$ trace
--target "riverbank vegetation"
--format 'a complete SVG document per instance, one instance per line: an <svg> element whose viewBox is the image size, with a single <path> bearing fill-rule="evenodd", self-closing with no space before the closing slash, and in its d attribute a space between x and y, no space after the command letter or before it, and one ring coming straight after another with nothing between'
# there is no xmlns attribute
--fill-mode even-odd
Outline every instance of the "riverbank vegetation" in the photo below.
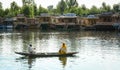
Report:
<svg viewBox="0 0 120 70"><path fill-rule="evenodd" d="M14 1L10 4L10 8L3 9L1 1L0 4L0 10L1 14L0 12L0 17L13 17L18 15L19 14L24 14L26 17L33 18L36 16L41 14L42 13L48 13L52 15L60 15L66 13L74 13L78 15L79 16L85 16L91 14L99 14L105 12L119 12L120 10L120 3L116 4L115 4L112 6L108 5L104 2L103 2L101 7L99 7L99 8L94 5L90 8L87 8L84 4L82 5L78 5L80 4L76 1L78 0L63 0L59 1L55 8L54 9L53 5L48 6L48 8L45 8L40 5L38 8L37 6L34 1L35 0L22 0L23 5L21 6L23 7L18 6L18 4Z"/></svg>

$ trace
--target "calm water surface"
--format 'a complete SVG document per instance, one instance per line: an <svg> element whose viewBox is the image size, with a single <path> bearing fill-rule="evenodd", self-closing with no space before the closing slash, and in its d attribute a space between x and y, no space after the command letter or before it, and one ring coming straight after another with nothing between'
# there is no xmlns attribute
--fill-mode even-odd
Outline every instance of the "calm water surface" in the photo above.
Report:
<svg viewBox="0 0 120 70"><path fill-rule="evenodd" d="M50 31L48 32L36 30L30 30L26 31L0 31L0 70L120 70L120 36L119 32L112 32L104 31L106 32L98 31L84 31L68 32L64 32ZM64 41L68 47L68 51L76 51L80 53L76 54L76 57L65 57L61 58L57 57L37 58L30 58L15 54L14 52L17 51L27 51L27 48L30 43L36 48L36 52L57 52L62 44Z"/></svg>

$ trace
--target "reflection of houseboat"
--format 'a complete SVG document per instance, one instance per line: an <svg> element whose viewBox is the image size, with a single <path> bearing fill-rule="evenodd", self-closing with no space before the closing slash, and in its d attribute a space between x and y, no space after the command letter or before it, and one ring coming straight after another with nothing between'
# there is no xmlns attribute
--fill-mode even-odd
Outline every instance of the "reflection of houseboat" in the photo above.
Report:
<svg viewBox="0 0 120 70"><path fill-rule="evenodd" d="M107 12L109 13L103 13L100 15L99 16L99 20L95 25L96 30L115 30L115 27L114 29L113 25L115 21L115 17L114 19L113 14L112 12Z"/></svg>
<svg viewBox="0 0 120 70"><path fill-rule="evenodd" d="M40 14L42 15L36 17L37 23L41 24L39 25L42 30L46 30L49 29L50 25L52 21L51 16L45 13Z"/></svg>
<svg viewBox="0 0 120 70"><path fill-rule="evenodd" d="M55 29L58 30L79 30L80 28L80 26L78 22L78 18L75 14L71 13L67 14L66 14L62 16L57 16L53 18L53 24L55 24Z"/></svg>

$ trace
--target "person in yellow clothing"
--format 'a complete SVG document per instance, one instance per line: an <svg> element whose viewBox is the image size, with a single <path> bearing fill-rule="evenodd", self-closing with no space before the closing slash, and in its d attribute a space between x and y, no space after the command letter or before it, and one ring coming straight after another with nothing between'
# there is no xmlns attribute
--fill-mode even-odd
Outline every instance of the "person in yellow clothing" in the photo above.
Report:
<svg viewBox="0 0 120 70"><path fill-rule="evenodd" d="M67 45L66 47L65 43L63 43L62 46L59 51L59 54L66 54L67 50Z"/></svg>

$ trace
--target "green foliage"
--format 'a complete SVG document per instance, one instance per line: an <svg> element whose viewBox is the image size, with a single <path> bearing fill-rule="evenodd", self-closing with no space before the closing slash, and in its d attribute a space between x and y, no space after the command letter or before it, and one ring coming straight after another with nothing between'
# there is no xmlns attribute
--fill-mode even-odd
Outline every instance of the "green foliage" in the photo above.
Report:
<svg viewBox="0 0 120 70"><path fill-rule="evenodd" d="M77 0L66 0L66 3L69 9L71 9L73 7L78 7L78 3Z"/></svg>
<svg viewBox="0 0 120 70"><path fill-rule="evenodd" d="M24 6L23 5L22 12L25 16L29 17L30 11L29 6Z"/></svg>
<svg viewBox="0 0 120 70"><path fill-rule="evenodd" d="M84 4L80 7L84 10L86 10L87 9L85 5Z"/></svg>
<svg viewBox="0 0 120 70"><path fill-rule="evenodd" d="M76 14L80 16L82 16L84 14L84 10L80 7L77 8L77 13Z"/></svg>
<svg viewBox="0 0 120 70"><path fill-rule="evenodd" d="M92 6L92 8L90 10L90 14L96 14L100 13L99 10L99 8L98 10L96 6Z"/></svg>
<svg viewBox="0 0 120 70"><path fill-rule="evenodd" d="M4 17L4 10L2 9L0 9L0 17Z"/></svg>
<svg viewBox="0 0 120 70"><path fill-rule="evenodd" d="M72 8L68 11L71 13L76 13L77 14L79 12L77 7L70 7Z"/></svg>
<svg viewBox="0 0 120 70"><path fill-rule="evenodd" d="M101 13L104 12L110 12L111 11L111 7L108 5L106 5L105 1L104 3L103 1L102 6L100 9Z"/></svg>
<svg viewBox="0 0 120 70"><path fill-rule="evenodd" d="M34 16L34 11L32 6L24 6L23 5L22 12L26 17L33 18Z"/></svg>
<svg viewBox="0 0 120 70"><path fill-rule="evenodd" d="M2 3L0 1L0 17L3 17L4 15L4 11L2 7Z"/></svg>
<svg viewBox="0 0 120 70"><path fill-rule="evenodd" d="M114 12L120 12L120 3L116 4L114 4L113 7Z"/></svg>
<svg viewBox="0 0 120 70"><path fill-rule="evenodd" d="M38 12L37 11L37 6L36 5L32 6L34 7L34 15L36 16Z"/></svg>
<svg viewBox="0 0 120 70"><path fill-rule="evenodd" d="M87 7L83 4L81 7L82 10L81 15L84 16L85 16L90 13L88 8L85 8Z"/></svg>
<svg viewBox="0 0 120 70"><path fill-rule="evenodd" d="M53 5L50 5L47 7L49 14L54 14L54 12Z"/></svg>
<svg viewBox="0 0 120 70"><path fill-rule="evenodd" d="M29 6L29 13L30 11L29 16L30 18L34 18L34 7L33 6Z"/></svg>
<svg viewBox="0 0 120 70"><path fill-rule="evenodd" d="M64 0L62 0L58 3L57 7L58 13L63 14L65 10L67 7L67 6Z"/></svg>
<svg viewBox="0 0 120 70"><path fill-rule="evenodd" d="M2 9L2 3L0 1L0 9Z"/></svg>
<svg viewBox="0 0 120 70"><path fill-rule="evenodd" d="M51 15L58 15L59 14L57 9L53 9L52 12L54 13Z"/></svg>
<svg viewBox="0 0 120 70"><path fill-rule="evenodd" d="M34 0L22 0L23 4L23 14L28 17L30 18L34 18L34 17L35 13L34 15L35 10L34 9L36 5L34 2ZM28 12L28 13L27 14L27 12Z"/></svg>
<svg viewBox="0 0 120 70"><path fill-rule="evenodd" d="M14 0L11 4L10 11L12 16L17 16L15 15L19 14L20 8Z"/></svg>
<svg viewBox="0 0 120 70"><path fill-rule="evenodd" d="M4 17L12 17L11 13L10 12L10 8L9 10L8 8L4 10Z"/></svg>
<svg viewBox="0 0 120 70"><path fill-rule="evenodd" d="M116 12L120 12L120 3L116 4L112 5L114 6L107 5L105 4L107 3L103 2L101 7L99 8L95 7L97 6L92 6L90 9L85 6L84 4L79 6L78 2L76 1L78 0L63 0L59 1L57 5L56 4L56 8L53 7L53 5L48 6L48 9L42 7L41 4L37 9L37 6L34 1L35 0L22 0L23 6L21 7L20 8L14 0L10 5L10 8L4 10L2 6L2 4L0 1L0 17L13 17L19 14L23 14L27 17L31 18L35 18L33 17L39 15L42 13L48 13L54 15L62 14L67 13L74 13L80 16L85 16L89 14L99 14L103 12L108 12L112 11ZM112 8L113 6L113 10Z"/></svg>
<svg viewBox="0 0 120 70"><path fill-rule="evenodd" d="M38 11L38 15L40 15L42 13L48 13L48 10L44 8L40 5Z"/></svg>

